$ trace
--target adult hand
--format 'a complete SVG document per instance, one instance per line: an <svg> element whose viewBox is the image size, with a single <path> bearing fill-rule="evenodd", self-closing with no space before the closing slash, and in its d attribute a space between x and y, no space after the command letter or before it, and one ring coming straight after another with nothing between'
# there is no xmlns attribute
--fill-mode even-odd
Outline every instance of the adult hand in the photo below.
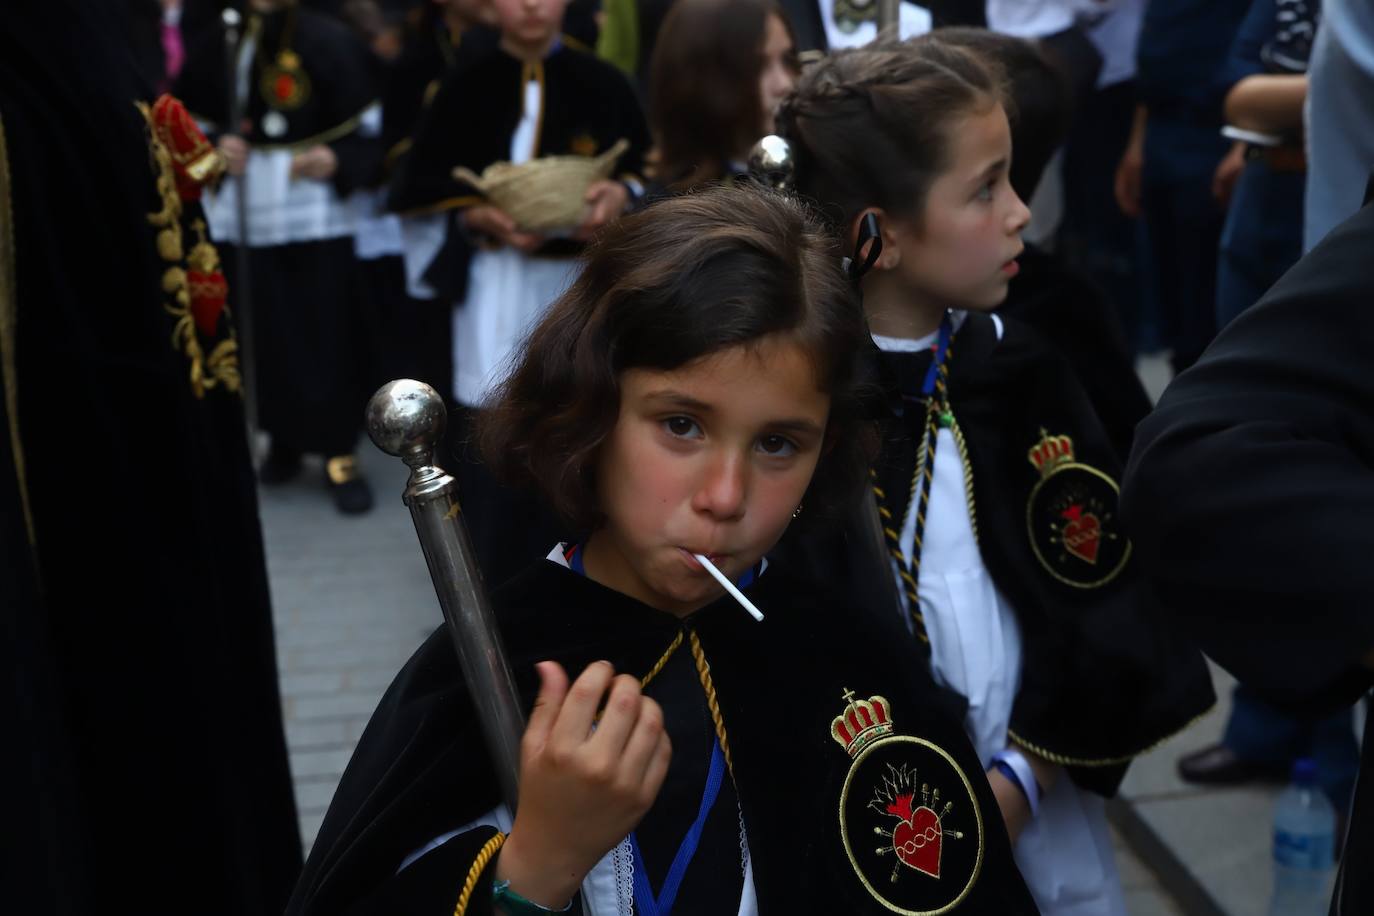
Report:
<svg viewBox="0 0 1374 916"><path fill-rule="evenodd" d="M1144 142L1148 116L1147 108L1138 105L1134 113L1132 127L1126 148L1117 167L1114 180L1114 195L1121 212L1131 219L1139 217L1141 211L1140 206L1142 176L1144 160Z"/></svg>
<svg viewBox="0 0 1374 916"><path fill-rule="evenodd" d="M541 235L519 231L515 221L501 209L491 205L479 205L466 209L463 214L464 224L469 231L486 236L495 243L491 247L509 246L528 254L533 252L544 244L545 238Z"/></svg>
<svg viewBox="0 0 1374 916"><path fill-rule="evenodd" d="M574 234L574 239L587 240L600 228L623 213L629 201L629 191L622 183L608 180L602 180L591 183L583 200L588 206L587 215Z"/></svg>
<svg viewBox="0 0 1374 916"><path fill-rule="evenodd" d="M1245 143L1237 141L1219 163L1214 173L1212 184L1212 195L1223 208L1228 207L1236 183L1245 166Z"/></svg>
<svg viewBox="0 0 1374 916"><path fill-rule="evenodd" d="M322 144L308 148L294 156L291 165L291 177L325 180L333 176L338 166L337 157L331 148Z"/></svg>
<svg viewBox="0 0 1374 916"><path fill-rule="evenodd" d="M1143 169L1143 151L1132 146L1128 146L1117 167L1114 180L1114 195L1119 208L1128 217L1134 219L1140 216L1141 177Z"/></svg>
<svg viewBox="0 0 1374 916"><path fill-rule="evenodd" d="M616 674L607 661L589 666L569 689L567 675L558 663L544 662L537 665L542 685L521 744L520 796L516 818L497 862L496 879L509 881L511 889L538 905L556 909L567 903L592 867L634 829L653 803L668 771L671 749L659 705L642 694L637 678ZM596 713L605 698L605 712L593 731Z"/></svg>
<svg viewBox="0 0 1374 916"><path fill-rule="evenodd" d="M218 150L225 158L228 174L234 176L240 176L245 172L249 149L249 145L240 135L226 134L219 139Z"/></svg>

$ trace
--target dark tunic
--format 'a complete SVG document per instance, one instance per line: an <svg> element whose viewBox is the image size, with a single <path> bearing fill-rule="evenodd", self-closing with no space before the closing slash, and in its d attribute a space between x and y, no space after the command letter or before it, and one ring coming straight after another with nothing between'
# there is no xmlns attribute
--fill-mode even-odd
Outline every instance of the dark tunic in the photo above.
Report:
<svg viewBox="0 0 1374 916"><path fill-rule="evenodd" d="M150 913L279 913L300 870L301 852L282 725L268 590L241 398L221 385L196 394L162 286L166 267L148 217L162 208L132 58L121 42L123 4L46 0L16 4L0 37L0 361L0 643L0 709L4 710L6 777L4 781L6 912L86 914L112 908Z"/></svg>
<svg viewBox="0 0 1374 916"><path fill-rule="evenodd" d="M407 34L401 55L385 69L382 94L383 114L382 140L387 153L383 171L388 173L411 146L411 138L424 112L438 91L443 78L450 70L460 69L495 49L500 32L480 26L470 28L454 37L441 20L427 22Z"/></svg>
<svg viewBox="0 0 1374 916"><path fill-rule="evenodd" d="M334 456L352 452L367 396L379 383L367 344L367 313L351 233L323 238L299 238L287 213L286 244L265 244L249 235L251 282L244 284L233 246L224 245L233 307L239 308L244 285L251 291L254 366L257 380L258 422L281 450ZM293 7L267 16L250 16L246 29L261 28L250 70L245 118L249 129L236 131L255 149L306 149L323 142L334 152L338 167L329 182L340 199L375 180L382 154L380 136L361 129L360 116L376 99L372 65L366 48L343 24L323 14ZM220 132L226 130L228 70L222 25L191 50L177 87L188 108ZM272 77L284 54L295 56L294 75ZM286 105L275 93L291 85L301 95ZM275 118L286 127L275 137L265 131Z"/></svg>
<svg viewBox="0 0 1374 916"><path fill-rule="evenodd" d="M1180 623L1194 634L1213 658L1270 700L1299 710L1328 711L1346 705L1374 684L1374 673L1358 663L1374 646L1374 615L1368 604L1374 589L1374 412L1374 375L1369 358L1374 342L1369 255L1374 246L1374 207L1366 206L1293 267L1261 301L1228 325L1198 364L1168 387L1155 413L1141 425L1127 474L1124 509L1136 535L1141 557ZM1337 914L1374 913L1374 877L1366 866L1374 859L1374 765L1367 730L1361 777L1351 816Z"/></svg>
<svg viewBox="0 0 1374 916"><path fill-rule="evenodd" d="M733 762L733 786L747 834L760 913L889 913L862 884L845 851L840 812L849 826L855 857L881 893L911 909L934 909L963 895L959 913L1018 914L1036 911L1014 866L997 806L959 724L935 701L929 679L894 642L888 629L846 616L778 569L767 572L747 593L769 616L759 625L726 598L680 622L549 561L541 561L494 594L509 655L527 710L536 688L533 662L554 658L575 678L588 663L606 658L619 670L644 676L683 630L698 634L714 684ZM414 656L387 690L345 773L290 907L289 914L385 913L450 914L476 853L494 832L484 827L459 834L396 874L403 857L498 805L498 789L447 633L439 630ZM638 830L655 881L699 799L713 728L686 642L648 691L663 702L675 755L664 792ZM891 833L902 839L898 816L866 805L901 765L917 767L916 782L940 791L943 839L938 878L896 861ZM681 912L734 913L740 887L738 823L729 797L722 797L695 863L686 872ZM835 718L846 712L845 690L857 698L886 697L895 734L868 746L855 762L831 732ZM486 868L467 913L490 913L491 866Z"/></svg>
<svg viewBox="0 0 1374 916"><path fill-rule="evenodd" d="M1021 270L1011 282L1006 301L997 312L1017 319L1038 331L1072 367L1080 387L1090 401L1117 454L1119 464L1124 462L1129 452L1136 425L1151 411L1151 402L1138 377L1118 313L1100 289L1089 278L1063 261L1058 255L1028 244L1018 260Z"/></svg>
<svg viewBox="0 0 1374 916"><path fill-rule="evenodd" d="M297 147L303 149L322 142L330 146L339 161L332 183L341 196L372 181L382 152L379 139L358 131L357 119L378 97L371 58L365 46L341 23L328 16L298 7L264 16L249 16L247 30L257 20L261 29L250 70L245 116L250 128L234 130L227 124L229 67L222 24L206 31L194 46L188 46L186 63L174 91L214 137L229 131L244 137L254 148ZM295 54L306 79L301 102L285 107L271 104L272 81L264 78L282 50ZM285 120L285 132L273 137L263 131L264 118L276 107Z"/></svg>
<svg viewBox="0 0 1374 916"><path fill-rule="evenodd" d="M629 141L629 148L618 160L612 177L639 176L650 141L646 122L630 84L619 70L587 53L560 44L544 61L530 66L498 49L457 73L448 74L416 131L410 151L392 183L389 206L398 212L429 211L465 206L482 201L477 190L453 177L453 169L461 164L479 175L486 166L509 159L511 138L523 115L524 86L530 77L541 80L545 96L533 156L600 154L621 139Z"/></svg>
<svg viewBox="0 0 1374 916"><path fill-rule="evenodd" d="M1008 319L1000 340L990 316L970 313L955 335L949 358L949 399L972 488L969 507L983 563L1016 614L1022 641L1022 676L1010 719L1010 740L1066 767L1075 784L1100 794L1113 795L1131 759L1180 730L1212 705L1214 696L1203 657L1169 619L1146 581L1118 516L1116 485L1121 463L1070 366L1034 330ZM872 556L852 529L841 536L800 538L791 545L852 592L862 593L867 613L895 618L889 581L874 581ZM876 480L900 529L925 423L924 404L896 403L900 414L886 423ZM881 354L885 382L895 391L918 391L932 357L928 354Z"/></svg>

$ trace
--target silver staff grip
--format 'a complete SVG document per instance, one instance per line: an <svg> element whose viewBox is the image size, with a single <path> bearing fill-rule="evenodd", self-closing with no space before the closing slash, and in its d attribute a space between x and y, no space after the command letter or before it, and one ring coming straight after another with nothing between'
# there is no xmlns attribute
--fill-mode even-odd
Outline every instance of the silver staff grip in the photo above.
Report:
<svg viewBox="0 0 1374 916"><path fill-rule="evenodd" d="M473 699L506 802L513 814L517 804L521 738L526 724L492 608L487 597L460 512L456 480L435 463L435 451L444 434L447 413L442 398L431 386L412 380L396 380L385 385L369 400L366 417L369 436L380 450L402 459L412 471L403 498L411 514L470 695Z"/></svg>

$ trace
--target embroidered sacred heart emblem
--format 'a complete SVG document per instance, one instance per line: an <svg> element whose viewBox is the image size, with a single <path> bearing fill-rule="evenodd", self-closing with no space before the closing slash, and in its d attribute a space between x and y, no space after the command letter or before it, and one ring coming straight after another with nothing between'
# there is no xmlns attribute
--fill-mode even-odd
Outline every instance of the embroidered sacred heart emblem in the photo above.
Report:
<svg viewBox="0 0 1374 916"><path fill-rule="evenodd" d="M1051 435L1042 428L1039 441L1028 451L1028 460L1040 475L1029 492L1026 514L1029 540L1036 559L1055 580L1075 588L1090 589L1107 585L1123 570L1132 552L1131 546L1116 517L1120 491L1115 480L1096 468L1078 461L1073 441L1068 435Z"/></svg>
<svg viewBox="0 0 1374 916"><path fill-rule="evenodd" d="M1061 532L1062 543L1068 553L1092 565L1096 565L1101 539L1101 526L1098 517L1090 512L1084 512L1082 505L1074 504L1060 513L1067 521Z"/></svg>
<svg viewBox="0 0 1374 916"><path fill-rule="evenodd" d="M970 779L948 752L925 738L895 734L890 704L882 695L861 699L845 689L845 711L831 722L831 736L854 758L840 794L839 816L842 845L862 888L887 910L906 916L938 916L954 910L970 894L980 872L984 851L982 814Z"/></svg>
<svg viewBox="0 0 1374 916"><path fill-rule="evenodd" d="M892 833L893 849L898 859L907 866L935 878L940 877L940 861L943 833L939 818L931 808L924 806L911 810L912 795L901 795L887 809L889 813L901 818Z"/></svg>

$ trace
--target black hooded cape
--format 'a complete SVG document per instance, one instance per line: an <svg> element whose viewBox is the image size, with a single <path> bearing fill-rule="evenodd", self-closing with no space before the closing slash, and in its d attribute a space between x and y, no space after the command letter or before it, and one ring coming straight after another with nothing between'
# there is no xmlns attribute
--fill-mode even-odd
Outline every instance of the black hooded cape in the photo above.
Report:
<svg viewBox="0 0 1374 916"><path fill-rule="evenodd" d="M969 504L982 561L1016 613L1022 640L1022 679L1010 718L1010 741L1066 767L1076 785L1107 796L1115 792L1131 759L1179 731L1213 705L1214 695L1202 654L1173 624L1140 569L1117 509L1120 459L1070 366L1031 327L1006 319L1000 338L992 317L970 312L955 334L949 356L949 400L972 493ZM861 599L869 613L896 618L887 582L873 582L873 561L853 532L800 539L789 545ZM895 517L904 513L926 419L921 403L902 405L893 397L893 416L885 422L883 449L875 470L878 488L897 497L889 507ZM932 355L880 353L881 369L888 391L918 391ZM919 649L908 636L908 651L917 659Z"/></svg>
<svg viewBox="0 0 1374 916"><path fill-rule="evenodd" d="M620 671L643 676L680 632L698 635L713 680L733 762L733 777L753 865L760 913L889 913L863 884L841 837L842 810L858 863L881 894L910 910L927 911L960 900L959 913L1014 914L1037 912L1010 857L1009 844L984 774L958 723L938 702L928 679L885 630L820 599L815 588L800 588L781 569L770 569L747 591L768 617L760 625L725 598L680 621L549 561L540 561L494 594L506 646L527 710L535 693L534 661L557 659L573 677L594 660L607 659ZM447 633L439 630L416 653L385 694L340 784L288 911L295 916L334 914L451 914L475 855L495 831L486 827L459 834L397 874L402 859L434 838L475 819L499 803L497 785ZM943 835L937 878L897 862L891 840L874 829L895 832L900 817L866 806L903 765L918 797L921 784L939 790ZM835 719L848 711L846 690L855 702L882 696L896 730L860 751L856 763L831 731ZM686 778L700 792L701 741L674 729L673 703L684 700L703 710L707 700L690 675L668 685L674 695L663 698L675 751L668 783ZM729 865L721 876L688 870L686 884L731 880L738 905L739 841L736 824L722 834ZM487 866L466 913L489 913L493 866ZM657 805L638 829L641 834L679 835L685 823L663 830ZM682 911L721 912L715 907Z"/></svg>

